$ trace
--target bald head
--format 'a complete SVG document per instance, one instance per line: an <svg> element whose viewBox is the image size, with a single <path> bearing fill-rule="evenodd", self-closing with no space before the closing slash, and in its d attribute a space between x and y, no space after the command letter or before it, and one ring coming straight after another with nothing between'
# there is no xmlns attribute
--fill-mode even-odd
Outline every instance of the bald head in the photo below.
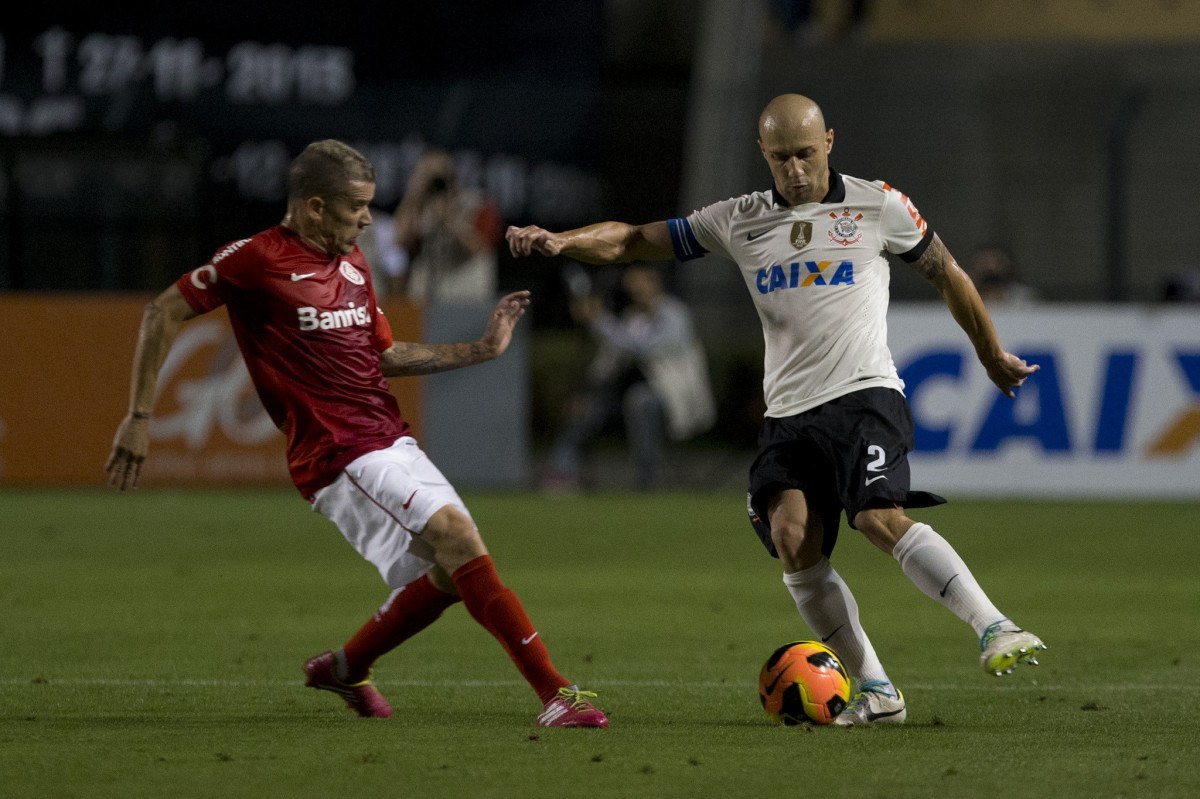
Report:
<svg viewBox="0 0 1200 799"><path fill-rule="evenodd" d="M760 148L771 169L777 191L791 206L820 201L828 191L828 155L832 148L833 131L826 129L823 114L817 104L809 98L796 94L783 94L770 101L760 115L758 127Z"/></svg>
<svg viewBox="0 0 1200 799"><path fill-rule="evenodd" d="M797 94L785 94L777 97L769 102L760 115L758 126L760 140L770 133L780 133L802 129L814 129L822 134L826 130L823 114L819 106L810 98Z"/></svg>

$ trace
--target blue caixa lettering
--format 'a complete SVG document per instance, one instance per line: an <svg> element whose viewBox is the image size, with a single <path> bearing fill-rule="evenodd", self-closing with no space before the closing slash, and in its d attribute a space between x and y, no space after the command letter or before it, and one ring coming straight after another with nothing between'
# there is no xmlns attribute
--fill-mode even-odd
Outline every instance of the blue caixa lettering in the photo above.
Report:
<svg viewBox="0 0 1200 799"><path fill-rule="evenodd" d="M1064 397L1056 353L1050 351L1030 352L1020 353L1027 362L1040 364L1040 370L1029 376L1014 402L997 392L995 398L974 428L974 435L961 437L969 442L968 451L978 453L993 453L1010 441L1019 440L1035 444L1045 453L1064 453L1073 450L1072 427ZM1116 453L1125 449L1140 355L1133 350L1117 349L1104 354L1091 445L1095 453ZM963 351L953 349L928 352L913 360L900 372L914 415L915 452L947 453L952 440L961 432L954 423L936 424L921 417L919 398L923 390L941 381L959 383L963 377L965 358ZM1192 364L1176 352L1177 360L1188 379L1200 385L1200 363Z"/></svg>
<svg viewBox="0 0 1200 799"><path fill-rule="evenodd" d="M841 261L833 268L835 261L812 262L814 261L790 263L786 268L782 265L775 265L759 269L756 275L756 286L760 294L766 294L779 290L801 287L816 286L854 285L854 264L850 261Z"/></svg>

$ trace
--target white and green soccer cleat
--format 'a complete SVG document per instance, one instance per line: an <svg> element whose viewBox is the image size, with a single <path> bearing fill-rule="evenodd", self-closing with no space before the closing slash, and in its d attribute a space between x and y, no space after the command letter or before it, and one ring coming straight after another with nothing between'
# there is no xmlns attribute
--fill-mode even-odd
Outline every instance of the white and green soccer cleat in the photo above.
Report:
<svg viewBox="0 0 1200 799"><path fill-rule="evenodd" d="M1015 667L1020 664L1038 665L1036 654L1049 648L1035 635L1019 628L1001 629L1005 622L1011 623L1006 619L988 626L980 640L981 658L981 666L987 673L998 676L1012 673Z"/></svg>
<svg viewBox="0 0 1200 799"><path fill-rule="evenodd" d="M901 692L889 683L878 680L869 680L863 682L850 702L832 722L833 725L846 727L858 725L881 724L903 724L907 715L905 701Z"/></svg>

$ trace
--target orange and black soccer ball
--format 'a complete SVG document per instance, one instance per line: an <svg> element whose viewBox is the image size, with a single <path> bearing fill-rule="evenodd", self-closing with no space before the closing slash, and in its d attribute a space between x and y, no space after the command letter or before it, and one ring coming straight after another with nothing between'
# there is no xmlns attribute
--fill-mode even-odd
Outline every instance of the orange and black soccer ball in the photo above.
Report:
<svg viewBox="0 0 1200 799"><path fill-rule="evenodd" d="M823 725L831 723L849 702L851 687L847 672L835 653L831 649L816 641L796 641L784 645L775 650L761 669L759 677L759 694L764 710L776 722L787 725L805 724Z"/></svg>

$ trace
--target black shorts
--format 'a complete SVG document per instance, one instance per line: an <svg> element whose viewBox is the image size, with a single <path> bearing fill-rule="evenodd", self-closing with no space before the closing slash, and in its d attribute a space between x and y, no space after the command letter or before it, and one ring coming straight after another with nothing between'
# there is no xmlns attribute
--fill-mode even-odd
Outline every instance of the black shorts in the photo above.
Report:
<svg viewBox="0 0 1200 799"><path fill-rule="evenodd" d="M747 510L756 532L772 556L779 557L770 535L767 511L771 499L781 490L792 488L803 491L811 513L816 513L824 525L823 552L828 558L836 543L840 514L844 512L851 527L858 512L875 506L929 507L947 502L944 498L927 492L911 491L908 455L914 446L912 413L902 393L891 388L873 387L849 393L800 414L782 418L765 417L759 435L758 452L751 467Z"/></svg>

